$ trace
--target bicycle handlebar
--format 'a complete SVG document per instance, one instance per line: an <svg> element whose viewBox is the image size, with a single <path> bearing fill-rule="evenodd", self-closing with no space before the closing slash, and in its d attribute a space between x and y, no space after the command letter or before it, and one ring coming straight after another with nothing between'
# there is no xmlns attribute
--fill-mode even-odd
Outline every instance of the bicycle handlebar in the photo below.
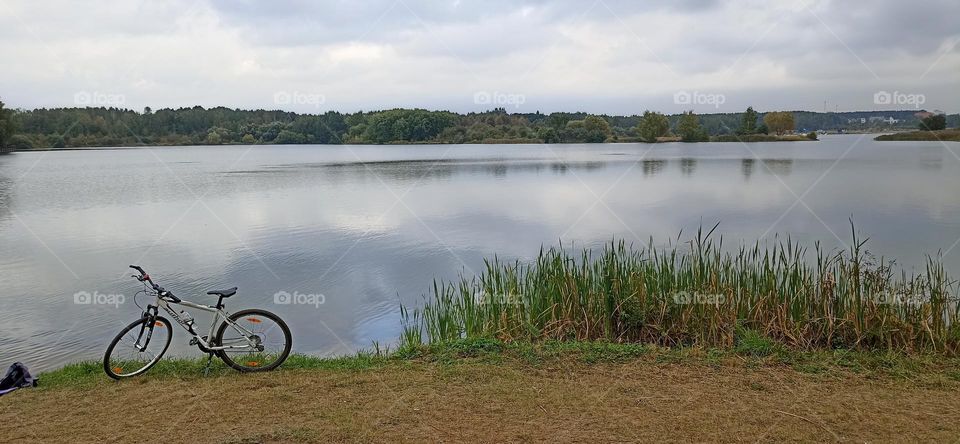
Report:
<svg viewBox="0 0 960 444"><path fill-rule="evenodd" d="M181 300L170 292L165 290L160 286L153 282L148 273L145 272L142 267L135 265L129 265L129 267L139 272L140 276L132 275L141 282L148 282L160 297L168 299L173 302L177 303L181 301Z"/></svg>

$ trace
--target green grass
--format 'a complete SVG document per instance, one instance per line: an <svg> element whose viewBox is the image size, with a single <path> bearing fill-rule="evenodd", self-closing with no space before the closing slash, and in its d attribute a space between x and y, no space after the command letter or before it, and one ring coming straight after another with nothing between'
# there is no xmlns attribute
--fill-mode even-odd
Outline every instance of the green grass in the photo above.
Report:
<svg viewBox="0 0 960 444"><path fill-rule="evenodd" d="M601 251L583 250L572 253L562 246L542 251L532 263L502 263L496 258L487 261L483 273L450 282L436 282L422 309L402 311L404 329L400 347L408 348L435 342L450 342L465 338L484 338L505 341L602 341L676 347L730 348L763 356L776 352L775 346L807 351L841 349L905 353L934 353L953 357L960 349L960 310L957 303L957 282L947 276L939 258L929 257L925 268L913 276L894 269L892 261L870 255L854 231L850 250L825 252L815 243L811 251L788 238L761 247L760 242L731 251L723 250L723 239L712 240L710 232L699 230L694 238L677 246L636 248L614 240Z"/></svg>
<svg viewBox="0 0 960 444"><path fill-rule="evenodd" d="M394 353L363 351L355 355L327 358L297 354L291 354L282 366L287 369L337 370L349 371L372 369L386 364L388 360L395 359ZM94 384L111 381L103 371L102 363L98 361L85 361L67 365L59 369L40 374L40 387L45 388L69 386L84 387ZM190 378L203 377L207 360L205 356L201 358L170 358L161 360L147 372L146 377L167 377ZM208 377L239 373L214 357ZM134 381L144 377L141 376L128 379Z"/></svg>
<svg viewBox="0 0 960 444"><path fill-rule="evenodd" d="M937 354L912 354L843 350L797 351L749 332L736 348L660 347L655 345L598 341L516 341L506 342L493 339L479 338L434 343L392 351L367 351L348 356L325 358L297 354L291 355L278 371L323 371L346 372L371 371L390 366L410 367L415 364L449 366L481 364L500 365L517 365L533 369L546 366L616 364L635 362L641 365L699 365L716 368L726 366L777 367L810 374L831 374L837 372L848 372L872 376L904 379L937 378L960 381L960 358L947 357ZM84 389L110 384L133 384L156 379L171 379L188 380L209 377L241 375L215 359L210 374L204 377L205 358L173 358L162 360L146 374L118 382L110 379L105 375L99 362L84 362L68 365L60 369L40 374L40 390L69 388Z"/></svg>
<svg viewBox="0 0 960 444"><path fill-rule="evenodd" d="M753 330L742 330L736 339L736 343L734 350L739 354L757 357L765 357L773 354L780 349L780 346L768 337L757 331Z"/></svg>
<svg viewBox="0 0 960 444"><path fill-rule="evenodd" d="M950 129L935 131L915 131L901 132L877 136L874 140L881 141L953 141L960 142L960 129Z"/></svg>

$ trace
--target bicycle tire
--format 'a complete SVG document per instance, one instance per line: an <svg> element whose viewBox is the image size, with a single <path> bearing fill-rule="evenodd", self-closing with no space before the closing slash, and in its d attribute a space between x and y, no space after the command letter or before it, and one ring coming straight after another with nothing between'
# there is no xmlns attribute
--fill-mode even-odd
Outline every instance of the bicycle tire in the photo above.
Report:
<svg viewBox="0 0 960 444"><path fill-rule="evenodd" d="M154 323L150 328L155 330L158 326L157 323L161 323L168 333L161 349L159 353L152 357L152 359L142 367L130 373L122 373L123 366L111 359L111 355L117 346L127 333L135 328L140 326L145 323L151 321L151 317L145 316L128 325L115 336L106 350L103 360L103 368L106 374L113 379L117 380L137 376L143 374L156 364L162 357L169 347L172 337L172 324L165 317L157 316L152 318Z"/></svg>
<svg viewBox="0 0 960 444"><path fill-rule="evenodd" d="M231 357L228 351L223 350L217 351L217 356L229 366L241 372L261 372L273 370L282 364L288 358L292 345L292 337L289 328L283 320L278 316L268 311L260 309L245 309L232 314L228 318L235 323L239 319L253 315L268 318L274 322L279 326L283 334L284 340L284 348L274 361L266 365L262 365L258 362L242 360L238 361ZM223 335L229 325L227 322L223 322L219 327L213 340L216 345L223 345Z"/></svg>

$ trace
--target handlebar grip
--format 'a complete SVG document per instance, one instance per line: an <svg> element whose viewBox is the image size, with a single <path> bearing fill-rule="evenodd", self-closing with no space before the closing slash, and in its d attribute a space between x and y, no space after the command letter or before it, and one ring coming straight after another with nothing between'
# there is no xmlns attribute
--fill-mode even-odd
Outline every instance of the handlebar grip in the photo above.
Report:
<svg viewBox="0 0 960 444"><path fill-rule="evenodd" d="M135 265L129 265L129 267L138 271L142 274L145 274L144 270L139 266Z"/></svg>

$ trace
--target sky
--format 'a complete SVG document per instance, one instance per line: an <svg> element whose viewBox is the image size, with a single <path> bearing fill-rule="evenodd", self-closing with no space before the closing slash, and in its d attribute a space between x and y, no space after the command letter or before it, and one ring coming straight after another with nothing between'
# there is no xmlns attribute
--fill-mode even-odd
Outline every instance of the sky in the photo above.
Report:
<svg viewBox="0 0 960 444"><path fill-rule="evenodd" d="M960 2L955 0L847 2L831 0L748 1L490 0L372 0L366 1L248 0L120 1L4 0L0 6L0 99L12 108L117 106L135 109L191 106L278 109L308 113L413 107L468 112L503 107L510 112L580 111L624 115L655 111L739 112L745 109L830 111L920 109L960 112Z"/></svg>

